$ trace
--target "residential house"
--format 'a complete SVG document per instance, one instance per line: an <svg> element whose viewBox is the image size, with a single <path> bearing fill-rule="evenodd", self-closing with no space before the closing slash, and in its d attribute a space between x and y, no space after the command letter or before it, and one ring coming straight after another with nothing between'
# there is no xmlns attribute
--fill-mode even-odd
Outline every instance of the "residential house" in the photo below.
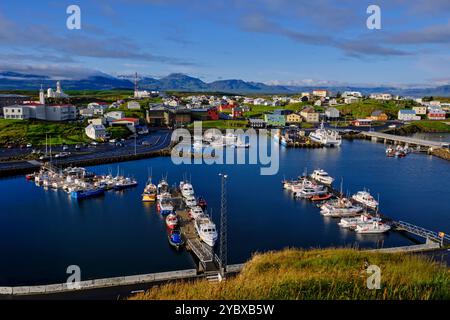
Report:
<svg viewBox="0 0 450 320"><path fill-rule="evenodd" d="M361 99L357 97L349 96L351 97L345 97L344 99L344 103L347 104L356 103L360 101Z"/></svg>
<svg viewBox="0 0 450 320"><path fill-rule="evenodd" d="M84 118L90 118L94 117L94 111L95 110L91 109L83 108L85 109L80 109L79 112L80 116Z"/></svg>
<svg viewBox="0 0 450 320"><path fill-rule="evenodd" d="M385 101L394 99L393 98L392 95L388 93L374 93L370 95L371 100L372 99L381 100Z"/></svg>
<svg viewBox="0 0 450 320"><path fill-rule="evenodd" d="M361 98L363 97L361 92L355 91L344 91L341 96L343 98L347 98L352 97Z"/></svg>
<svg viewBox="0 0 450 320"><path fill-rule="evenodd" d="M383 121L383 122L388 120L388 118L387 114L380 110L376 110L372 112L370 117L368 118L374 121Z"/></svg>
<svg viewBox="0 0 450 320"><path fill-rule="evenodd" d="M105 125L106 123L106 119L104 118L96 118L94 119L89 119L88 122L89 124L98 125Z"/></svg>
<svg viewBox="0 0 450 320"><path fill-rule="evenodd" d="M339 110L333 107L330 107L325 110L325 116L329 119L336 119L340 117L340 114Z"/></svg>
<svg viewBox="0 0 450 320"><path fill-rule="evenodd" d="M446 112L441 109L431 109L428 113L428 119L431 120L445 120L446 118Z"/></svg>
<svg viewBox="0 0 450 320"><path fill-rule="evenodd" d="M292 124L301 123L302 121L302 116L300 114L296 113L293 113L286 115L286 123L288 124Z"/></svg>
<svg viewBox="0 0 450 320"><path fill-rule="evenodd" d="M107 122L111 122L112 121L121 119L125 117L125 113L122 111L113 111L106 113L104 116Z"/></svg>
<svg viewBox="0 0 450 320"><path fill-rule="evenodd" d="M140 102L134 101L129 101L127 105L127 108L130 110L140 110L141 108L140 104L138 103Z"/></svg>
<svg viewBox="0 0 450 320"><path fill-rule="evenodd" d="M330 93L326 90L316 89L318 90L313 90L312 94L314 94L312 95L318 97L322 97L324 98L328 96L329 94Z"/></svg>
<svg viewBox="0 0 450 320"><path fill-rule="evenodd" d="M90 124L85 128L85 132L88 137L93 140L102 140L106 139L107 135L106 128L101 124Z"/></svg>
<svg viewBox="0 0 450 320"><path fill-rule="evenodd" d="M310 107L305 107L305 108L301 110L300 115L303 117L304 121L311 123L315 123L319 122L319 113L314 110L314 108Z"/></svg>
<svg viewBox="0 0 450 320"><path fill-rule="evenodd" d="M242 118L243 116L243 111L241 107L237 106L236 106L232 108L232 117L235 119Z"/></svg>
<svg viewBox="0 0 450 320"><path fill-rule="evenodd" d="M263 119L251 118L247 121L249 121L249 126L252 128L264 128L266 127L266 123Z"/></svg>
<svg viewBox="0 0 450 320"><path fill-rule="evenodd" d="M427 113L427 107L425 106L416 106L412 108L415 111L416 115L422 116L420 115L426 115Z"/></svg>
<svg viewBox="0 0 450 320"><path fill-rule="evenodd" d="M364 126L371 126L372 122L372 119L356 119L351 122L353 126L359 127Z"/></svg>
<svg viewBox="0 0 450 320"><path fill-rule="evenodd" d="M118 125L127 127L130 131L134 133L137 131L137 127L139 126L139 119L135 118L123 118L121 119L112 121L111 124L112 126L116 126Z"/></svg>
<svg viewBox="0 0 450 320"><path fill-rule="evenodd" d="M253 104L256 105L262 105L264 104L266 100L262 98L256 98L255 100L254 98Z"/></svg>
<svg viewBox="0 0 450 320"><path fill-rule="evenodd" d="M417 116L415 111L413 110L407 109L403 109L398 111L398 120L405 121L416 121L421 119L420 116Z"/></svg>

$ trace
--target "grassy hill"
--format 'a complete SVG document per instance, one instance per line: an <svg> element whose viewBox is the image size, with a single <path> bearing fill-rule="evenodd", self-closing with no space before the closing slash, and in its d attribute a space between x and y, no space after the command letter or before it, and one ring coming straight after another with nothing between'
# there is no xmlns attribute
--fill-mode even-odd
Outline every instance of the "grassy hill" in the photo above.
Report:
<svg viewBox="0 0 450 320"><path fill-rule="evenodd" d="M145 293L141 293L130 298L135 300L172 299L256 299L327 299L337 299L341 300L354 299L450 299L450 276L449 269L435 262L430 261L423 257L403 254L387 254L366 252L350 249L325 249L307 250L287 249L282 251L254 255L250 261L246 263L242 272L237 276L220 283L210 283L203 279L192 283L186 282L174 283L151 289ZM366 262L377 265L381 268L381 290L368 290L366 284L368 275L364 266Z"/></svg>
<svg viewBox="0 0 450 320"><path fill-rule="evenodd" d="M359 102L343 105L338 106L335 108L339 109L344 116L351 116L355 118L364 118L370 116L372 112L376 110L380 110L384 112L391 118L397 118L398 112L401 109L410 109L417 104L412 101L379 101L371 99L363 100Z"/></svg>

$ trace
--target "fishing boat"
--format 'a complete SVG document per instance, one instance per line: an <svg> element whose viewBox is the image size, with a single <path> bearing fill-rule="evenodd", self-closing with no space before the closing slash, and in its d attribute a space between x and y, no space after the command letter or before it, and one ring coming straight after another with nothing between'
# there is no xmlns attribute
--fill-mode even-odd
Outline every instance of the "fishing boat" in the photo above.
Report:
<svg viewBox="0 0 450 320"><path fill-rule="evenodd" d="M126 178L122 178L117 181L116 182L114 185L114 190L122 190L130 188L135 187L138 185L138 182L134 179L127 177Z"/></svg>
<svg viewBox="0 0 450 320"><path fill-rule="evenodd" d="M374 223L368 224L357 225L355 231L360 234L375 234L384 233L390 230L391 228L390 226L384 223L377 221L372 222Z"/></svg>
<svg viewBox="0 0 450 320"><path fill-rule="evenodd" d="M316 195L311 197L310 200L313 201L325 201L330 199L334 196L333 195L328 193L329 194L320 195Z"/></svg>
<svg viewBox="0 0 450 320"><path fill-rule="evenodd" d="M323 216L334 217L345 217L354 216L358 214L363 211L362 207L357 205L353 205L350 199L342 197L334 201L329 201L324 204L320 207L321 211L320 212Z"/></svg>
<svg viewBox="0 0 450 320"><path fill-rule="evenodd" d="M333 183L334 179L325 171L321 169L317 169L316 171L315 169L311 175L311 178L319 182L327 185L331 185Z"/></svg>
<svg viewBox="0 0 450 320"><path fill-rule="evenodd" d="M152 202L156 201L157 191L157 186L152 183L150 178L148 182L149 183L147 183L143 193L142 196L142 201L145 202Z"/></svg>
<svg viewBox="0 0 450 320"><path fill-rule="evenodd" d="M385 152L387 157L394 157L396 152L395 151L392 147L388 147Z"/></svg>
<svg viewBox="0 0 450 320"><path fill-rule="evenodd" d="M358 191L357 193L352 196L352 199L368 207L375 209L378 205L378 203L369 192L365 191Z"/></svg>
<svg viewBox="0 0 450 320"><path fill-rule="evenodd" d="M313 196L328 194L328 188L322 185L319 185L311 181L304 179L301 184L292 188L293 194L294 192L294 197L301 198L309 198Z"/></svg>
<svg viewBox="0 0 450 320"><path fill-rule="evenodd" d="M195 228L201 240L208 245L212 247L213 247L218 237L218 234L215 225L207 215L202 215L195 220Z"/></svg>
<svg viewBox="0 0 450 320"><path fill-rule="evenodd" d="M157 202L157 209L160 214L163 215L168 215L172 213L174 213L174 208L171 202L171 201L165 199Z"/></svg>
<svg viewBox="0 0 450 320"><path fill-rule="evenodd" d="M70 196L71 198L79 200L89 198L100 196L104 194L105 190L102 188L90 188L86 189L80 188L76 190L70 192Z"/></svg>
<svg viewBox="0 0 450 320"><path fill-rule="evenodd" d="M168 214L165 221L166 221L166 224L169 229L175 229L177 227L178 223L178 218L176 214L172 213Z"/></svg>
<svg viewBox="0 0 450 320"><path fill-rule="evenodd" d="M186 205L187 206L191 208L197 206L197 202L194 196L188 196L187 198L186 196L184 200Z"/></svg>
<svg viewBox="0 0 450 320"><path fill-rule="evenodd" d="M367 224L368 223L372 223L375 221L381 221L381 219L379 218L373 217L370 215L366 214L362 214L358 217L354 217L342 218L338 224L340 227L353 229L357 227L359 225Z"/></svg>
<svg viewBox="0 0 450 320"><path fill-rule="evenodd" d="M168 235L168 240L170 244L171 245L177 249L184 245L185 241L183 236L180 230L171 230Z"/></svg>
<svg viewBox="0 0 450 320"><path fill-rule="evenodd" d="M324 128L324 123L322 120L320 127L309 135L310 139L315 142L317 142L323 145L332 147L336 146L336 147L341 145L342 141L341 137L337 131L333 130L328 130Z"/></svg>
<svg viewBox="0 0 450 320"><path fill-rule="evenodd" d="M190 183L186 182L182 182L181 184L180 182L180 188L182 196L186 198L194 195L194 191L193 187Z"/></svg>
<svg viewBox="0 0 450 320"><path fill-rule="evenodd" d="M204 213L203 209L199 206L195 206L191 208L189 212L189 216L194 219L196 219L204 214Z"/></svg>
<svg viewBox="0 0 450 320"><path fill-rule="evenodd" d="M164 179L163 179L161 180L160 180L157 186L157 198L159 199L165 197L168 193L170 196L169 189L170 189L169 186L168 182Z"/></svg>

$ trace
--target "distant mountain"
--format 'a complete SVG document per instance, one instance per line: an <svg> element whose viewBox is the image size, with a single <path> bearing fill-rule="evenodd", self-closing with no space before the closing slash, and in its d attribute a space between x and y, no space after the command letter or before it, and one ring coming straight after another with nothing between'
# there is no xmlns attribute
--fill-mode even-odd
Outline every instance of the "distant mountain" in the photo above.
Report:
<svg viewBox="0 0 450 320"><path fill-rule="evenodd" d="M222 92L240 94L293 94L307 91L311 91L318 88L326 89L332 92L355 91L359 91L364 94L368 94L376 92L386 92L398 95L407 96L450 96L450 85L443 86L432 88L424 88L404 89L393 87L369 87L347 86L293 86L271 85L255 82L249 82L237 79L224 80L220 80L209 83L204 82L200 79L179 73L174 73L159 79L148 77L139 78L139 88L148 90L171 91L206 92ZM134 75L125 75L113 76L100 73L82 79L62 80L62 86L64 90L89 90L134 89ZM55 87L56 81L48 76L22 73L10 71L2 71L0 74L0 90L38 90L42 84L44 88Z"/></svg>

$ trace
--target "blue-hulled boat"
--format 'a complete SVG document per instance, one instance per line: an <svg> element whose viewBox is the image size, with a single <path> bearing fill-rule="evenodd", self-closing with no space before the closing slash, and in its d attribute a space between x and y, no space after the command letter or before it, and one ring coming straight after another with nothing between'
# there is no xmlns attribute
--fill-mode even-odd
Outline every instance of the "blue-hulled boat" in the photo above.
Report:
<svg viewBox="0 0 450 320"><path fill-rule="evenodd" d="M74 191L73 190L70 194L71 198L79 200L89 198L95 197L103 195L105 191L104 188L95 188L91 189L82 189Z"/></svg>
<svg viewBox="0 0 450 320"><path fill-rule="evenodd" d="M184 245L185 240L184 242L183 236L179 230L173 230L169 233L168 237L169 243L177 249Z"/></svg>

